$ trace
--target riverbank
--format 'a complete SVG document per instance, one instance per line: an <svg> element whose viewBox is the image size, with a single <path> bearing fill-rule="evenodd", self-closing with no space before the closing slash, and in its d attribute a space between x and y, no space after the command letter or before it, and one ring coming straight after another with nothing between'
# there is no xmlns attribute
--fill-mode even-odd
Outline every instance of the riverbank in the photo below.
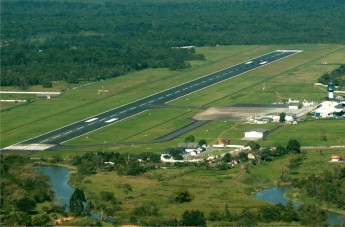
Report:
<svg viewBox="0 0 345 227"><path fill-rule="evenodd" d="M211 168L197 164L192 164L182 167L172 166L168 168L161 168L151 169L137 176L130 176L120 175L113 171L99 171L95 174L81 177L76 174L71 175L70 182L74 188L78 187L83 189L88 200L92 202L96 207L105 205L107 209L113 209L113 213L108 213L107 217L115 217L116 223L123 224L127 224L131 222L131 217L136 209L146 204L153 204L159 212L159 219L166 220L170 217L179 219L185 210L197 207L207 216L213 211L221 211L227 203L232 214L240 215L246 207L255 210L267 205L267 203L253 198L253 195L265 188L273 187L277 185L282 185L280 178L283 169L288 166L291 156L278 157L272 161L263 162L259 165L253 165L249 162L240 164L231 169L223 170ZM299 168L297 172L290 177L299 178L308 176L312 173L320 173L324 169L331 169L333 164L327 161L328 157L331 153L324 152L322 156L316 153L308 153ZM192 201L184 204L171 203L171 198L182 189L187 190L192 196ZM108 193L113 194L115 199L118 203L115 207L110 203L101 199L104 193ZM151 220L156 217L136 217L145 220ZM60 163L54 166L61 166ZM169 217L164 215L169 213ZM62 165L69 166L68 164Z"/></svg>
<svg viewBox="0 0 345 227"><path fill-rule="evenodd" d="M39 160L40 161L34 161L35 164L41 166L49 166L64 167L69 169L73 172L77 171L77 167L71 164L69 164L65 162L59 162L51 163L53 162L43 161ZM37 160L36 158L29 158L32 160Z"/></svg>
<svg viewBox="0 0 345 227"><path fill-rule="evenodd" d="M255 198L275 204L281 204L285 206L291 201L293 206L296 207L300 207L303 203L292 200L287 197L287 194L291 193L294 189L294 185L287 185L283 186L277 186L265 189L259 192L255 195ZM334 212L329 209L325 209L321 208L322 209L326 212L328 224L331 225L344 225L345 223L345 214Z"/></svg>
<svg viewBox="0 0 345 227"><path fill-rule="evenodd" d="M301 190L297 188L293 188L286 193L285 196L286 197L293 202L303 204L311 204L316 206L322 209L323 210L327 211L344 216L344 220L345 218L345 210L334 207L330 207L330 204L327 204L314 198L306 197L298 198L301 197L300 191Z"/></svg>

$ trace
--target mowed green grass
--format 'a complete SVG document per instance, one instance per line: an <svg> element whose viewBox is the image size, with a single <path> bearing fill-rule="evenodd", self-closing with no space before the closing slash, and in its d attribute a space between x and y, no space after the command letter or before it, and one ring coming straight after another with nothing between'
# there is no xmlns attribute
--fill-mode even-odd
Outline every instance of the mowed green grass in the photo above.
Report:
<svg viewBox="0 0 345 227"><path fill-rule="evenodd" d="M110 80L90 84L90 85L68 90L63 94L51 100L39 99L34 104L30 105L10 111L1 113L1 128L2 138L1 147L2 147L39 135L43 133L86 118L105 111L150 95L196 78L202 76L204 72L196 67L183 71L172 71L165 69L150 69L133 73ZM228 53L234 55L239 52L249 51L253 47L249 46L238 46ZM109 91L105 93L97 94L100 89ZM209 61L202 61L202 63L209 64ZM198 72L193 72L198 69Z"/></svg>
<svg viewBox="0 0 345 227"><path fill-rule="evenodd" d="M278 184L282 169L288 167L290 156L288 155L270 162L264 162L260 165L249 167L249 173L244 171L241 164L229 170L213 170L198 168L192 166L183 168L158 169L147 172L141 176L132 177L130 176L120 176L112 172L101 172L91 176L86 177L82 182L74 183L76 188L81 186L85 190L86 194L94 198L102 191L111 191L122 203L122 211L117 215L123 224L127 222L131 213L135 207L139 206L145 202L152 202L156 204L159 210L160 218L165 219L180 218L183 212L188 209L197 209L203 211L207 217L209 212L216 210L222 211L227 203L232 213L239 213L245 207L257 208L268 203L252 198L256 193L264 188L270 187ZM298 169L298 174L292 177L303 177L315 173L319 173L340 163L328 163L332 154L345 155L345 151L324 151L323 156L318 152L308 152L307 157ZM194 197L193 201L181 204L171 203L170 199L175 193L181 189L189 191ZM130 200L125 199L126 195L121 188L125 184L130 184L133 190L129 195L135 198Z"/></svg>
<svg viewBox="0 0 345 227"><path fill-rule="evenodd" d="M327 94L324 88L313 86L320 74L331 71L344 61L345 55L344 45L294 45L292 46L228 46L196 48L196 52L205 54L207 60L203 61L192 62L192 68L180 71L170 71L166 69L149 69L113 79L94 83L78 88L68 90L63 94L51 100L39 99L34 103L9 111L1 113L1 147L25 140L49 131L83 119L171 87L272 51L278 49L303 49L303 52L236 77L181 98L169 103L169 105L182 106L194 106L189 114L185 112L189 109L153 109L148 111L156 114L148 116L146 112L94 132L90 133L87 139L85 135L65 143L71 145L87 145L124 142L149 141L171 131L179 128L191 122L189 118L200 111L197 107L218 106L230 106L236 103L271 103L279 101L283 98L304 99L321 101ZM224 131L228 130L227 124L223 125L223 121L216 121L190 133L197 135L197 139L208 138L214 141ZM241 138L246 126L237 131L230 131L223 135L232 138L239 143L246 143L239 139ZM334 136L328 137L328 144L341 145L342 141L332 139L341 136L339 129ZM293 130L282 133L281 138L293 138ZM263 144L273 144L270 139L281 130L278 130L268 138L267 142L263 140ZM341 123L328 120L328 127L330 128ZM160 152L164 147L164 143L156 149L152 148L152 152ZM117 146L93 149L119 150ZM108 90L108 92L97 94L99 89ZM206 134L206 127L214 128ZM89 147L81 150L89 151L94 150ZM314 140L319 145L324 143ZM140 145L142 150L147 145ZM308 127L306 122L306 132ZM305 136L309 135L307 131Z"/></svg>
<svg viewBox="0 0 345 227"><path fill-rule="evenodd" d="M296 139L300 142L302 146L328 146L345 145L345 120L339 120L332 119L328 120L310 120L305 122L301 122L296 125L287 125L282 127L270 135L264 140L260 143L264 146L274 146L277 144L286 145L289 139ZM323 139L323 135L327 137L326 141Z"/></svg>

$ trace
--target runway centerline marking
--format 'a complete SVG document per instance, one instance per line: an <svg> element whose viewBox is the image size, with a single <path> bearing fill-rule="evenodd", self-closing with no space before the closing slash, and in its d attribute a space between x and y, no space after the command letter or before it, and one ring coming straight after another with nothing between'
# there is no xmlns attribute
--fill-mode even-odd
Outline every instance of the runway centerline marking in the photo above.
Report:
<svg viewBox="0 0 345 227"><path fill-rule="evenodd" d="M112 118L114 119L110 119L106 121L104 122L106 123L110 123L115 121L119 119L117 118Z"/></svg>
<svg viewBox="0 0 345 227"><path fill-rule="evenodd" d="M99 118L91 118L91 119L84 121L87 123L97 120Z"/></svg>

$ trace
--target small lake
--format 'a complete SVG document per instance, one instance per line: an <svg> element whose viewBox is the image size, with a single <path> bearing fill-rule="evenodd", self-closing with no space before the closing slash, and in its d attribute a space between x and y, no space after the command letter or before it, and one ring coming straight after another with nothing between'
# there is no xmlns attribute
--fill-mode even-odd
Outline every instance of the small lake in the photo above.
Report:
<svg viewBox="0 0 345 227"><path fill-rule="evenodd" d="M282 186L265 189L259 192L255 195L255 198L261 200L276 204L279 203L283 205L287 205L289 201L290 200L283 195L295 187L291 185L287 185L289 186ZM343 225L345 224L343 220L344 216L343 215L328 211L325 211L327 215L328 219L328 224L333 225ZM292 202L294 207L298 207L302 204L296 202Z"/></svg>
<svg viewBox="0 0 345 227"><path fill-rule="evenodd" d="M66 211L69 211L69 201L74 191L74 190L70 185L68 182L69 178L69 171L71 170L65 167L49 166L39 166L37 170L50 178L50 184L54 193L55 197L55 204L57 205L64 206L66 207Z"/></svg>
<svg viewBox="0 0 345 227"><path fill-rule="evenodd" d="M65 167L51 166L39 166L37 170L50 178L50 184L54 193L55 197L55 203L56 205L65 206L65 211L68 212L69 210L69 201L71 197L74 192L74 190L68 182L69 180L69 173L70 169ZM101 220L101 215L95 213L91 213L91 218L96 221ZM108 223L112 223L114 222L113 218L109 217L105 219Z"/></svg>

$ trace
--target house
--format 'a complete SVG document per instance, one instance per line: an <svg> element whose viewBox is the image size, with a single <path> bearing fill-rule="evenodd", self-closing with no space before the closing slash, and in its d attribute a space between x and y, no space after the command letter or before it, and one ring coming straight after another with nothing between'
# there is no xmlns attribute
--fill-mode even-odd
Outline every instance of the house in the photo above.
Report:
<svg viewBox="0 0 345 227"><path fill-rule="evenodd" d="M342 159L342 156L336 155L332 155L331 158L331 162L338 162L342 161L343 157Z"/></svg>
<svg viewBox="0 0 345 227"><path fill-rule="evenodd" d="M258 124L265 124L269 123L273 121L273 118L267 117L262 117L264 118L254 119L253 123Z"/></svg>
<svg viewBox="0 0 345 227"><path fill-rule="evenodd" d="M269 132L265 129L261 128L256 128L258 129L252 129L248 131L246 131L244 137L247 139L258 139L263 138L267 136Z"/></svg>
<svg viewBox="0 0 345 227"><path fill-rule="evenodd" d="M104 162L105 165L109 165L114 166L116 164L114 162L108 161L109 162Z"/></svg>
<svg viewBox="0 0 345 227"><path fill-rule="evenodd" d="M230 144L230 139L219 139L218 141L218 145L225 147Z"/></svg>
<svg viewBox="0 0 345 227"><path fill-rule="evenodd" d="M172 163L179 162L184 162L184 160L176 160L169 154L161 154L160 158L161 162L168 162Z"/></svg>
<svg viewBox="0 0 345 227"><path fill-rule="evenodd" d="M248 157L248 159L254 160L256 158L254 154L253 153L249 153L247 157Z"/></svg>
<svg viewBox="0 0 345 227"><path fill-rule="evenodd" d="M185 142L183 143L178 143L177 148L177 149L186 151L187 152L191 152L197 149L198 147L199 149L199 145L198 143L190 142Z"/></svg>
<svg viewBox="0 0 345 227"><path fill-rule="evenodd" d="M298 109L302 108L303 105L300 103L290 103L289 105L289 109L297 110Z"/></svg>
<svg viewBox="0 0 345 227"><path fill-rule="evenodd" d="M280 114L276 113L278 114L271 113L269 114L267 114L266 117L269 118L273 119L273 122L279 122L280 120ZM289 121L287 122L294 121L296 119L296 115L294 114L286 114L285 117L285 121Z"/></svg>

